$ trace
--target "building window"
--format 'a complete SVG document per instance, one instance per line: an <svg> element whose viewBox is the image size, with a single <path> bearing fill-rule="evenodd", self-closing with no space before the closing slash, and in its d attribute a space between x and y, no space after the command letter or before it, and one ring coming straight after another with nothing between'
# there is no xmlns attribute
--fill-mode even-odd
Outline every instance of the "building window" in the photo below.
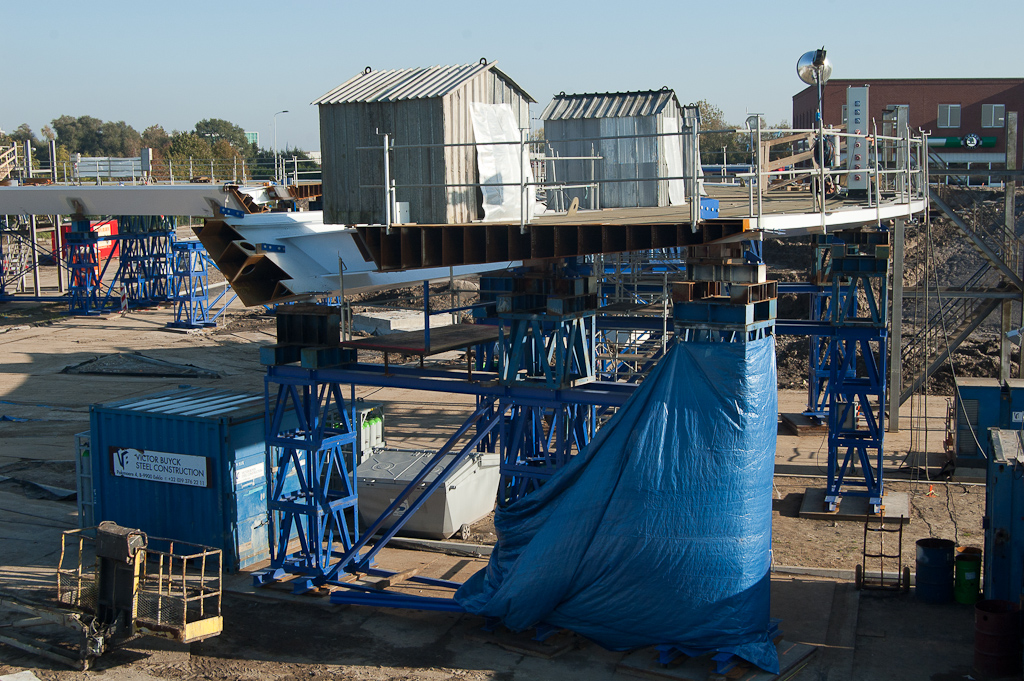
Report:
<svg viewBox="0 0 1024 681"><path fill-rule="evenodd" d="M1003 128L1005 124L1005 105L1001 104L982 104L982 117L981 128Z"/></svg>
<svg viewBox="0 0 1024 681"><path fill-rule="evenodd" d="M959 128L960 124L961 104L938 104L938 115L937 128Z"/></svg>

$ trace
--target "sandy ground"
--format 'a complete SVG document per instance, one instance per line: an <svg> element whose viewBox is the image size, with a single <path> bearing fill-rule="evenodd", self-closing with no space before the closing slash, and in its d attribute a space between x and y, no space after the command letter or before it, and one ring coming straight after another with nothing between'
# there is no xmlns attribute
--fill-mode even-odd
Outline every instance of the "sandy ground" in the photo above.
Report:
<svg viewBox="0 0 1024 681"><path fill-rule="evenodd" d="M215 330L190 334L165 331L171 311L160 309L85 319L63 317L58 308L0 306L0 475L16 479L0 483L0 588L49 585L60 531L77 524L74 501L56 501L20 480L74 489L74 434L88 429L89 405L165 390L183 383L255 392L264 389L256 346L274 342L272 319L239 309L230 313L235 321ZM225 597L226 630L222 636L185 647L141 641L102 659L98 672L74 673L0 646L0 674L28 668L44 679L110 678L351 679L595 679L621 677L614 667L624 656L586 644L556 660L544 660L471 640L481 621L468 616L331 606L315 599L239 593ZM823 648L800 678L826 678L834 665L845 665L850 678L925 678L969 665L970 609L963 606L924 612L922 619L947 618L952 638L941 655L931 654L929 665L894 676L872 672L873 656L898 634L886 623L893 607L920 608L904 598L861 605L862 611L880 619L860 635L855 595L852 621L838 605L849 599L846 571L825 581L779 572L775 582L777 614L787 619L794 639ZM773 555L775 566L850 571L861 561L863 525L856 521L808 520L797 517L804 489L823 486L823 434L798 437L779 432L773 507ZM921 449L924 438L904 432L888 437L889 490L909 493L912 512L903 534L904 563L913 565L915 539L932 536L953 539L962 545L981 545L984 488L970 483L922 481L921 456L907 456ZM401 447L439 446L472 406L472 398L362 387L356 394L386 403L388 441ZM90 376L61 373L67 367L115 353L138 352L148 357L217 372L219 378L159 378L129 375ZM483 561L436 554L395 551L387 559L420 561L437 574L462 579L481 567ZM941 453L945 398L931 398L929 448ZM805 396L795 390L780 393L780 411L802 411ZM487 519L474 526L471 542L494 541ZM843 630L857 641L846 646L835 643ZM821 612L809 615L808 598L820 600Z"/></svg>

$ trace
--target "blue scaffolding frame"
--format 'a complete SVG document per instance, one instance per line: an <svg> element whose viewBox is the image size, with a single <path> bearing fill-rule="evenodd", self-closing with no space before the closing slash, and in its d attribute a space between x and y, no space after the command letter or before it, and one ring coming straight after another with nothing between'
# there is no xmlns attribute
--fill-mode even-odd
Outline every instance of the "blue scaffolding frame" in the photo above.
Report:
<svg viewBox="0 0 1024 681"><path fill-rule="evenodd" d="M172 274L172 250L175 239L176 221L174 217L160 216L117 216L118 226L119 266L111 289L118 280L124 287L129 307L144 307L156 305L169 299Z"/></svg>
<svg viewBox="0 0 1024 681"><path fill-rule="evenodd" d="M101 314L122 308L119 288L123 287L128 308L151 306L169 300L172 274L170 254L174 243L174 218L159 216L119 216L117 224L125 226L125 232L109 236L101 236L92 231L90 220L74 219L66 238L69 278L68 313L74 316L87 316ZM114 257L115 249L111 249L100 267L98 244L111 241L116 242L119 253L117 270L108 285L102 284L107 270Z"/></svg>
<svg viewBox="0 0 1024 681"><path fill-rule="evenodd" d="M100 279L97 247L99 236L90 230L88 221L72 223L72 229L66 236L69 277L68 298L69 314L82 316L99 314L105 310L99 304Z"/></svg>
<svg viewBox="0 0 1024 681"><path fill-rule="evenodd" d="M359 364L353 354L339 353L327 367L317 348L265 354L268 364L266 382L268 505L277 519L270 568L253 578L257 585L298 574L293 588L299 593L327 583L344 588L332 594L332 602L444 610L462 610L449 598L423 598L392 591L368 589L341 579L343 573L394 574L374 567L375 556L437 488L471 455L500 451L501 480L498 503L508 503L537 488L592 438L599 416L623 404L636 385L599 383L594 374L595 313L591 310L562 314L514 311L486 320L500 325L496 371L487 371L491 343L476 347L478 370L455 381L451 372L431 369ZM476 395L474 411L381 515L360 532L351 407L355 385L377 385ZM447 580L412 578L417 582L455 589L461 584ZM345 472L319 482L300 470ZM298 428L284 429L286 413L300 414ZM424 477L444 462L442 473L424 487ZM300 365L272 364L274 359L292 360L301 356ZM352 386L349 403L344 401L342 385ZM397 520L393 511L407 503L409 508ZM312 339L317 323L303 323ZM563 296L557 304L574 304Z"/></svg>
<svg viewBox="0 0 1024 681"><path fill-rule="evenodd" d="M206 251L202 243L197 240L185 240L172 243L173 255L172 282L170 297L174 304L175 317L168 327L194 329L215 326L219 317L238 296L227 284L211 302L210 298L209 267L217 267Z"/></svg>
<svg viewBox="0 0 1024 681"><path fill-rule="evenodd" d="M884 467L883 454L886 412L888 281L888 233L883 231L837 233L832 248L832 275L831 320L835 333L830 349L829 398L828 477L825 500L829 510L837 509L842 496L865 496L874 513L880 512L884 493ZM847 475L859 465L860 476L851 478Z"/></svg>

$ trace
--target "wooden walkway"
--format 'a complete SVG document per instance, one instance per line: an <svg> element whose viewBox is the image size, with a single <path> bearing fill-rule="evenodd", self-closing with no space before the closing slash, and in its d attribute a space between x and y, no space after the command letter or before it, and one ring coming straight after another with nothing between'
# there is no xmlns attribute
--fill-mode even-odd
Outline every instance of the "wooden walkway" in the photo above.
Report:
<svg viewBox="0 0 1024 681"><path fill-rule="evenodd" d="M430 329L430 346L426 346L424 331L415 331L401 332L343 342L341 346L359 349L429 356L455 350L465 349L481 343L496 342L499 336L498 327L492 325L456 324Z"/></svg>

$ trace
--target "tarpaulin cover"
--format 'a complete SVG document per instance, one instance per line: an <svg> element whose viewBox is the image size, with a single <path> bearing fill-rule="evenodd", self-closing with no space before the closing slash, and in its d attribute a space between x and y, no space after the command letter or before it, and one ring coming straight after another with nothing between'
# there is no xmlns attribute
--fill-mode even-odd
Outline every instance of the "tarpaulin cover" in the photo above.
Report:
<svg viewBox="0 0 1024 681"><path fill-rule="evenodd" d="M454 596L468 612L500 618L511 630L521 631L542 622L572 630L610 649L622 650L656 644L674 644L687 649L731 652L770 672L778 672L777 652L768 638L772 479L777 425L777 394L774 337L747 343L677 343L616 415L596 435L589 446L538 490L496 512L497 542L487 567L471 577Z"/></svg>
<svg viewBox="0 0 1024 681"><path fill-rule="evenodd" d="M500 221L521 220L521 191L518 185L524 177L527 183L527 205L532 212L536 212L535 201L536 187L531 184L534 180L528 156L520 146L521 134L511 105L470 102L469 107L476 145L477 161L483 199L484 221Z"/></svg>

